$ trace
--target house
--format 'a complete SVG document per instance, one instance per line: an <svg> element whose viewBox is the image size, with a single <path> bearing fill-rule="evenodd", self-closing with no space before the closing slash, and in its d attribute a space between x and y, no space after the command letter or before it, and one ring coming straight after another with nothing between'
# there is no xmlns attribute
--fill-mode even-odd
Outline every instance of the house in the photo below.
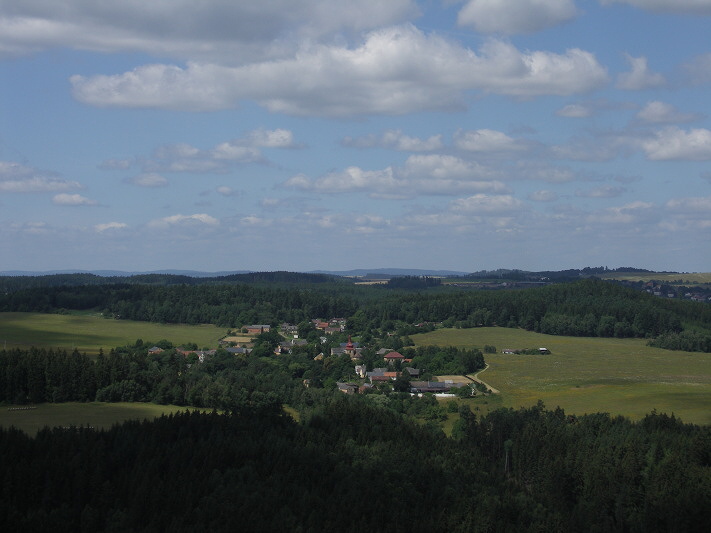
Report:
<svg viewBox="0 0 711 533"><path fill-rule="evenodd" d="M342 392L350 395L354 394L359 391L357 390L359 389L358 385L350 383L344 383L338 382L337 385L338 389Z"/></svg>
<svg viewBox="0 0 711 533"><path fill-rule="evenodd" d="M405 358L403 355L395 351L391 351L383 356L384 361L390 363L397 361L398 361L402 362Z"/></svg>
<svg viewBox="0 0 711 533"><path fill-rule="evenodd" d="M271 326L267 324L268 325L253 325L243 326L243 329L247 329L247 334L252 335L258 335L262 333L269 332Z"/></svg>
<svg viewBox="0 0 711 533"><path fill-rule="evenodd" d="M405 367L404 370L411 378L419 378L421 373L420 369L418 369L410 367Z"/></svg>
<svg viewBox="0 0 711 533"><path fill-rule="evenodd" d="M399 373L390 371L384 368L377 368L372 371L366 373L366 377L369 379L370 383L394 381L399 375Z"/></svg>
<svg viewBox="0 0 711 533"><path fill-rule="evenodd" d="M156 355L162 353L164 350L161 348L157 346L154 346L148 350L148 354L152 355Z"/></svg>
<svg viewBox="0 0 711 533"><path fill-rule="evenodd" d="M367 373L366 366L364 365L356 365L355 368L355 373L361 378L365 378Z"/></svg>
<svg viewBox="0 0 711 533"><path fill-rule="evenodd" d="M278 355L287 353L290 354L292 353L295 346L303 346L307 345L307 341L304 339L293 338L293 339L286 341L280 343L275 349L275 354Z"/></svg>
<svg viewBox="0 0 711 533"><path fill-rule="evenodd" d="M187 350L179 348L175 351L185 357L192 354L197 355L199 362L202 363L205 361L206 357L213 356L217 353L215 349L209 350Z"/></svg>
<svg viewBox="0 0 711 533"><path fill-rule="evenodd" d="M239 347L229 347L224 349L226 350L226 351L234 355L245 355L251 352L251 348Z"/></svg>

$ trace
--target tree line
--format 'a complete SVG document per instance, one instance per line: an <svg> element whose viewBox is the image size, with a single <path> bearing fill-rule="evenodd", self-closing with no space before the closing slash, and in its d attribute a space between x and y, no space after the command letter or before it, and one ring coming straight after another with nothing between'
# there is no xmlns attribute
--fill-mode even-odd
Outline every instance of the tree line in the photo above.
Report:
<svg viewBox="0 0 711 533"><path fill-rule="evenodd" d="M446 327L469 327L492 326L513 327L554 335L663 339L664 346L681 345L674 336L684 331L698 331L704 338L701 342L685 343L705 351L711 332L711 306L704 303L657 298L642 291L595 279L587 279L570 283L557 283L538 288L515 290L472 290L441 287L432 293L415 290L392 291L382 288L329 283L289 286L273 286L268 283L222 283L191 285L121 284L34 288L0 294L0 311L60 312L64 310L98 310L108 317L168 323L208 323L230 327L253 323L276 324L283 322L298 323L321 317L346 317L349 330L355 334L372 335L405 325L412 331L415 324L440 323Z"/></svg>

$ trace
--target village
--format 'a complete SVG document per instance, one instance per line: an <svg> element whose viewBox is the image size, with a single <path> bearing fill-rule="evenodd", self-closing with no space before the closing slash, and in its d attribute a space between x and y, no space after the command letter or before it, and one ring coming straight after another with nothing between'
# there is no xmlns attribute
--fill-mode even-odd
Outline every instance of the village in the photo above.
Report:
<svg viewBox="0 0 711 533"><path fill-rule="evenodd" d="M493 390L477 378L466 375L453 375L437 376L427 373L427 369L413 367L413 360L394 349L386 347L375 348L353 341L349 334L345 342L334 342L334 338L345 339L346 318L333 318L326 320L318 318L310 321L310 339L299 336L299 326L285 322L274 328L269 324L252 324L242 326L237 333L232 331L220 340L219 348L199 349L194 346L175 347L175 353L199 363L203 363L218 354L218 349L236 356L245 356L253 352L255 342L260 336L277 332L280 340L275 345L271 354L275 357L307 352L316 346L322 349L312 357L313 361L328 364L328 360L348 358L353 365L347 380L336 380L335 388L347 395L373 393L404 392L414 395L430 394L441 397L469 397L489 393ZM158 355L165 350L159 346L148 348L148 355ZM302 385L309 389L313 384L309 378L305 378ZM393 337L394 333L388 333L387 337Z"/></svg>

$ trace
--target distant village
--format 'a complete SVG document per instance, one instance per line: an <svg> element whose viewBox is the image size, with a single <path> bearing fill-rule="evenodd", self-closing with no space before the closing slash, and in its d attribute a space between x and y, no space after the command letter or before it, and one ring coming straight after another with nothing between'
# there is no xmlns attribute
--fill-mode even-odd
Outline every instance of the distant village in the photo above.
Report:
<svg viewBox="0 0 711 533"><path fill-rule="evenodd" d="M412 360L395 350L382 348L375 353L377 361L382 361L381 366L368 370L367 365L362 363L362 352L365 348L349 336L347 342L332 344L328 353L320 352L313 359L321 362L329 356L341 357L348 356L354 364L353 370L358 382L336 382L337 388L345 394L376 392L387 390L398 390L397 384L407 385L399 391L419 395L427 393L446 396L473 396L490 392L484 384L473 378L464 376L456 376L457 379L421 380L422 370L411 366ZM291 354L299 347L308 346L308 341L298 336L298 326L284 322L278 328L278 332L285 339L274 348L274 356ZM321 344L326 344L330 335L345 333L346 318L333 318L329 320L317 319L311 321L315 329L323 335L319 337ZM237 356L252 353L252 342L235 342L236 337L226 336L220 342L220 349ZM177 347L176 352L184 357L195 356L197 362L202 363L217 353L217 349L190 349L183 347ZM252 340L261 334L271 332L273 328L268 324L254 324L241 327L240 333ZM165 350L157 346L153 346L148 350L148 354L157 355ZM304 387L310 387L309 379L305 379L303 383ZM514 353L505 349L504 353ZM515 353L524 353L518 349Z"/></svg>

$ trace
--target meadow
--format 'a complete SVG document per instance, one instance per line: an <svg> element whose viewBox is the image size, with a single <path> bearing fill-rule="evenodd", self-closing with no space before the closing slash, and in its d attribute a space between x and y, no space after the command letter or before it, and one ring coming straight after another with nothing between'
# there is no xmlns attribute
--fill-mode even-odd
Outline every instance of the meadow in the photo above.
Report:
<svg viewBox="0 0 711 533"><path fill-rule="evenodd" d="M30 409L24 409L28 406L0 406L0 427L8 428L12 426L25 432L30 435L34 435L45 427L90 427L96 429L107 429L116 424L131 420L152 420L158 417L179 411L191 410L210 411L203 409L189 408L170 405L160 405L148 403L105 403L97 402L83 403L70 402L66 403L47 403L39 404Z"/></svg>
<svg viewBox="0 0 711 533"><path fill-rule="evenodd" d="M645 282L653 280L674 285L679 284L678 281L681 280L683 285L706 285L711 284L711 273L667 273L645 272L632 272L628 273L613 273L600 276L605 279L612 279L616 280L637 282L641 281Z"/></svg>
<svg viewBox="0 0 711 533"><path fill-rule="evenodd" d="M200 348L206 347L216 348L219 340L225 335L225 330L212 325L190 325L162 324L124 320L106 319L96 314L0 313L0 348L63 348L70 350L76 349L91 356L98 354L101 348L107 353L111 348L135 343L137 339L142 339L146 342L157 342L165 338L177 346L184 343L195 342Z"/></svg>
<svg viewBox="0 0 711 533"><path fill-rule="evenodd" d="M475 328L471 329L443 329L410 337L418 345L451 345L464 348L496 346L497 354L484 354L489 367L478 377L501 393L475 402L483 410L501 406L516 408L534 405L541 399L548 408L562 407L567 413L580 414L599 412L621 415L637 420L654 410L674 415L689 423L711 425L711 354L671 351L648 347L643 339L584 338L543 335L518 329L499 328ZM510 355L501 353L503 348L522 349L546 347L552 352L546 355Z"/></svg>

